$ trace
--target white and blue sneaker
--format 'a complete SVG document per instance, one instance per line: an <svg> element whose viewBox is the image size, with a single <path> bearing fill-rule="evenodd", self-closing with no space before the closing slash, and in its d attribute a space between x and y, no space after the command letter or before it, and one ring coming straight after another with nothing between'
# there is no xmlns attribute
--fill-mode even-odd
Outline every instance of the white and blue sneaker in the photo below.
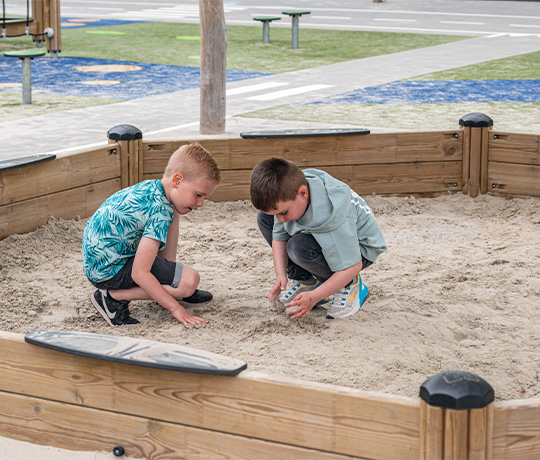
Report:
<svg viewBox="0 0 540 460"><path fill-rule="evenodd" d="M369 295L369 291L366 285L364 285L361 278L358 274L351 283L338 291L334 295L332 304L327 312L327 319L345 318L354 314L357 313Z"/></svg>
<svg viewBox="0 0 540 460"><path fill-rule="evenodd" d="M291 302L295 297L301 293L306 292L312 291L322 284L322 283L316 280L311 284L305 284L304 282L300 281L291 280L291 286L287 289L283 291L279 297L279 301L284 304Z"/></svg>

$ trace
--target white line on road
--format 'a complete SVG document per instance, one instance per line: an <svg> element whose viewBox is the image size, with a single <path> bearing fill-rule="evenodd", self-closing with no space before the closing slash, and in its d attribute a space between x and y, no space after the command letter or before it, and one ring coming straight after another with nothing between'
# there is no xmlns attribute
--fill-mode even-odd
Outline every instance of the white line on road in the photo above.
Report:
<svg viewBox="0 0 540 460"><path fill-rule="evenodd" d="M277 82L267 82L269 83L264 83L236 88L232 89L226 91L226 95L229 96L247 93L276 87L289 85L289 83L281 82L283 83Z"/></svg>
<svg viewBox="0 0 540 460"><path fill-rule="evenodd" d="M311 85L279 91L274 92L266 94L247 98L247 99L252 100L259 100L264 101L276 99L294 95L300 94L311 91L328 88L335 85L329 85L319 84L317 85Z"/></svg>
<svg viewBox="0 0 540 460"><path fill-rule="evenodd" d="M540 27L540 25L539 24L535 25L519 24L509 24L510 27L514 27L531 28L536 28Z"/></svg>
<svg viewBox="0 0 540 460"><path fill-rule="evenodd" d="M485 23L481 22L474 22L456 21L440 21L441 24L452 24L471 25L485 25Z"/></svg>
<svg viewBox="0 0 540 460"><path fill-rule="evenodd" d="M392 18L375 18L372 20L377 21L398 22L417 22L417 19L410 19Z"/></svg>
<svg viewBox="0 0 540 460"><path fill-rule="evenodd" d="M353 18L349 17L330 16L311 16L311 18L316 19L328 19L345 20L350 20Z"/></svg>

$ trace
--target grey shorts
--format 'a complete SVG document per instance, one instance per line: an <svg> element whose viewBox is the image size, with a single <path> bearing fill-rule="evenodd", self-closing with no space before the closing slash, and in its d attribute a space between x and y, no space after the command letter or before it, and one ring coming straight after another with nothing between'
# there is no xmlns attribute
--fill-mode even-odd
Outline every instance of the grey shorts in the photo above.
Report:
<svg viewBox="0 0 540 460"><path fill-rule="evenodd" d="M162 285L169 285L175 288L178 286L182 275L183 264L177 262L173 262L157 256L151 268L151 272ZM131 275L134 257L131 257L113 278L100 282L89 281L97 288L110 290L127 289L138 286L133 280Z"/></svg>

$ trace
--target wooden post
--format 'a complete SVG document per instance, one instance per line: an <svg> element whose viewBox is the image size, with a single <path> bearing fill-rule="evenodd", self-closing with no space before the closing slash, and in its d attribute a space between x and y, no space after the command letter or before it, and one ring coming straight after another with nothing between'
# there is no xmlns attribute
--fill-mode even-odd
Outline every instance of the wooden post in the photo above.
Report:
<svg viewBox="0 0 540 460"><path fill-rule="evenodd" d="M227 47L227 34L223 4L223 0L199 0L200 14L201 43L200 88L200 134L221 134L225 132L226 101L226 69Z"/></svg>
<svg viewBox="0 0 540 460"><path fill-rule="evenodd" d="M142 132L134 126L126 124L118 125L110 129L107 134L109 144L117 143L119 151L116 153L121 155L121 187L125 188L141 181L143 176L142 161L143 149Z"/></svg>
<svg viewBox="0 0 540 460"><path fill-rule="evenodd" d="M61 21L60 4L60 0L49 0L49 27L52 29L53 33L52 37L47 36L47 48L51 55L51 57L58 57L58 54L61 50Z"/></svg>
<svg viewBox="0 0 540 460"><path fill-rule="evenodd" d="M488 116L481 113L471 113L466 115L459 120L459 124L463 127L464 135L463 162L463 193L468 194L473 198L479 195L487 193L488 146L488 139L489 131L493 125L493 120Z"/></svg>
<svg viewBox="0 0 540 460"><path fill-rule="evenodd" d="M420 451L422 460L489 460L492 455L493 410L494 390L488 383L479 377L466 371L446 371L429 378L421 387L420 392L421 402Z"/></svg>

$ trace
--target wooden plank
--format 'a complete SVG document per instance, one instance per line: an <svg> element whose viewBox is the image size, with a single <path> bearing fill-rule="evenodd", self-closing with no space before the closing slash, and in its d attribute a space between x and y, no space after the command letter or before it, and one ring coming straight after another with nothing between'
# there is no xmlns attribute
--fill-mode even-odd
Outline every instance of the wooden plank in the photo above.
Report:
<svg viewBox="0 0 540 460"><path fill-rule="evenodd" d="M85 218L90 216L103 202L108 197L120 189L119 179L113 179L104 182L71 189L16 203L0 206L0 240L12 234L33 231L41 225L45 225L51 216L64 219L74 219L78 217Z"/></svg>
<svg viewBox="0 0 540 460"><path fill-rule="evenodd" d="M359 194L391 194L440 192L461 190L462 169L461 162L443 162L439 163L418 163L387 165L380 165L319 167L338 179L343 181L349 185ZM210 198L213 201L250 200L249 189L251 170L232 170L230 171L222 171L222 180Z"/></svg>
<svg viewBox="0 0 540 460"><path fill-rule="evenodd" d="M480 193L485 195L488 191L488 185L487 181L488 173L488 164L489 154L488 150L489 146L489 128L481 128L482 133L481 137L480 168Z"/></svg>
<svg viewBox="0 0 540 460"><path fill-rule="evenodd" d="M461 162L442 162L440 163L416 163L388 165L370 165L346 167L329 167L321 168L349 185L360 195L373 194L390 194L423 193L459 190L461 186Z"/></svg>
<svg viewBox="0 0 540 460"><path fill-rule="evenodd" d="M540 456L540 399L527 400L510 401L495 403L494 411L493 432L493 458L505 460L537 460Z"/></svg>
<svg viewBox="0 0 540 460"><path fill-rule="evenodd" d="M469 436L468 459L471 460L483 460L492 458L493 412L493 404L489 404L488 406L481 409L471 409L469 412Z"/></svg>
<svg viewBox="0 0 540 460"><path fill-rule="evenodd" d="M471 127L463 127L463 147L462 170L462 193L468 196L469 192L470 164L471 145L471 141L470 137L471 133Z"/></svg>
<svg viewBox="0 0 540 460"><path fill-rule="evenodd" d="M21 168L10 170L0 173L0 205L10 204L87 185L108 180L120 176L120 158L114 152L117 146L114 144L74 155L57 158L53 160Z"/></svg>
<svg viewBox="0 0 540 460"><path fill-rule="evenodd" d="M24 22L8 23L6 25L6 35L18 35L26 33L26 20ZM31 20L29 24L29 33L41 33L44 31L37 28L40 26L36 21ZM26 19L26 15L25 18Z"/></svg>
<svg viewBox="0 0 540 460"><path fill-rule="evenodd" d="M363 397L357 397L352 393L341 392L337 395L335 409L336 418L335 429L335 451L354 453L359 456L372 459L379 458L384 459L419 460L420 412L418 403L411 404L410 398L400 398L396 396L373 395L369 400Z"/></svg>
<svg viewBox="0 0 540 460"><path fill-rule="evenodd" d="M488 191L491 193L508 195L506 194L534 196L540 196L540 166L532 165L515 164L495 162L488 162Z"/></svg>
<svg viewBox="0 0 540 460"><path fill-rule="evenodd" d="M180 141L148 142L142 143L144 174L149 177L162 177L163 172L171 155L180 147L195 141L187 140ZM211 153L221 169L230 169L230 139L225 138L223 139L206 139L197 141Z"/></svg>
<svg viewBox="0 0 540 460"><path fill-rule="evenodd" d="M185 426L161 421L150 418L135 417L130 415L95 409L9 393L0 392L0 430L4 436L27 442L73 450L104 451L112 452L113 447L120 445L124 448L127 456L153 460L174 460L183 459L196 460L219 459L258 460L292 459L305 460L341 460L357 458L297 447Z"/></svg>
<svg viewBox="0 0 540 460"><path fill-rule="evenodd" d="M414 433L418 431L419 404L415 399L379 395L330 385L319 384L246 371L234 378L221 376L185 373L127 365L69 355L24 343L21 335L0 332L0 342L5 358L0 363L0 390L67 403L71 405L111 411L173 423L303 447L348 455L357 455L356 451L375 429L387 427L386 444L368 446L373 459L387 459L387 445L394 445L396 450L404 452L418 444L418 438L414 441ZM338 432L344 428L353 440L345 442ZM404 428L397 430L396 415L405 422ZM364 411L370 414L371 426L363 415ZM349 404L356 409L347 412Z"/></svg>
<svg viewBox="0 0 540 460"><path fill-rule="evenodd" d="M489 139L489 161L526 164L536 165L540 165L540 136L528 134L520 134L497 132L490 132Z"/></svg>
<svg viewBox="0 0 540 460"><path fill-rule="evenodd" d="M459 410L445 409L444 432L444 460L455 460L468 459L468 420L469 410Z"/></svg>
<svg viewBox="0 0 540 460"><path fill-rule="evenodd" d="M385 133L317 138L254 139L239 140L231 143L231 169L251 169L259 161L271 156L283 157L295 162L300 168L339 165L349 165L393 163L427 161L462 161L462 132L434 132L432 133Z"/></svg>
<svg viewBox="0 0 540 460"><path fill-rule="evenodd" d="M421 407L420 436L420 460L427 460L442 459L444 451L444 409L439 407L429 405L421 399L420 403Z"/></svg>
<svg viewBox="0 0 540 460"><path fill-rule="evenodd" d="M474 198L478 196L480 192L480 183L481 161L481 148L482 130L477 128L471 129L470 142L470 152L469 185L469 195Z"/></svg>

